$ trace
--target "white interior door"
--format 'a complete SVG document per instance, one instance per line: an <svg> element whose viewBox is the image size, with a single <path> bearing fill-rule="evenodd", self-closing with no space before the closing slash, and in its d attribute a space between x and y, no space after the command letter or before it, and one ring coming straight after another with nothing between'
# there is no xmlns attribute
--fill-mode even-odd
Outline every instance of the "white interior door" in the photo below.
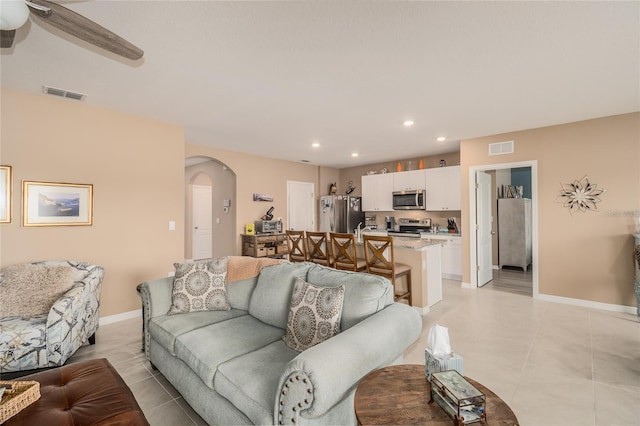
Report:
<svg viewBox="0 0 640 426"><path fill-rule="evenodd" d="M476 175L476 200L477 204L476 217L477 266L477 286L480 287L484 285L492 279L492 222L493 220L491 212L491 176L485 172L478 171Z"/></svg>
<svg viewBox="0 0 640 426"><path fill-rule="evenodd" d="M315 202L314 183L304 182L287 181L287 222L286 227L290 230L302 230L315 231Z"/></svg>
<svg viewBox="0 0 640 426"><path fill-rule="evenodd" d="M193 246L192 255L194 260L212 258L213 232L212 207L212 188L208 186L193 185Z"/></svg>

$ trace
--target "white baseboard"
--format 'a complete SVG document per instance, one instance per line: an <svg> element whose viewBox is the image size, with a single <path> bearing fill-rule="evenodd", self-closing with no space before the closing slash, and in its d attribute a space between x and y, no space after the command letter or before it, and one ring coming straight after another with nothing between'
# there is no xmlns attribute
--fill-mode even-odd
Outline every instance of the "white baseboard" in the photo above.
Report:
<svg viewBox="0 0 640 426"><path fill-rule="evenodd" d="M500 267L497 265L492 265L492 269L495 270L500 270Z"/></svg>
<svg viewBox="0 0 640 426"><path fill-rule="evenodd" d="M550 302L566 304L588 308L617 312L633 314L637 313L636 307L612 304L572 298L543 294L538 294L533 296L534 298Z"/></svg>
<svg viewBox="0 0 640 426"><path fill-rule="evenodd" d="M142 308L137 310L131 311L109 316L104 317L100 317L99 321L99 325L105 325L126 320L136 318L142 318Z"/></svg>
<svg viewBox="0 0 640 426"><path fill-rule="evenodd" d="M467 289L475 289L478 288L470 283L465 282L461 282L461 287Z"/></svg>
<svg viewBox="0 0 640 426"><path fill-rule="evenodd" d="M426 314L430 312L430 308L428 306L422 307L417 306L413 306L413 307L421 316Z"/></svg>

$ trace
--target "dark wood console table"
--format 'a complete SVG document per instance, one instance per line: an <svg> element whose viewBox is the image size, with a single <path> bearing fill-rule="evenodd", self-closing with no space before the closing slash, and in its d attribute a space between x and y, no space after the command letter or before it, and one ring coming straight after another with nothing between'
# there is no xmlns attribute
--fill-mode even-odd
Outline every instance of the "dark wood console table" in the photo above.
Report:
<svg viewBox="0 0 640 426"><path fill-rule="evenodd" d="M451 426L454 421L435 403L429 404L431 384L425 379L425 365L394 365L377 370L364 377L358 385L355 395L355 410L358 423L362 425L414 425ZM468 381L486 396L486 413L487 425L517 426L518 422L516 416L506 403L490 390L472 379L465 377Z"/></svg>

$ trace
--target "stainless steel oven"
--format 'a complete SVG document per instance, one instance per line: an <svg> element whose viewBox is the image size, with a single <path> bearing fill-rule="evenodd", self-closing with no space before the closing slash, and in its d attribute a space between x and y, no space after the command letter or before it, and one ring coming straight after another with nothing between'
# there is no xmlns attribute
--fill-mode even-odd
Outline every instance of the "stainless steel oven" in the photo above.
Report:
<svg viewBox="0 0 640 426"><path fill-rule="evenodd" d="M404 191L395 191L392 193L393 205L393 210L425 210L426 206L425 204L426 200L426 190L408 190Z"/></svg>

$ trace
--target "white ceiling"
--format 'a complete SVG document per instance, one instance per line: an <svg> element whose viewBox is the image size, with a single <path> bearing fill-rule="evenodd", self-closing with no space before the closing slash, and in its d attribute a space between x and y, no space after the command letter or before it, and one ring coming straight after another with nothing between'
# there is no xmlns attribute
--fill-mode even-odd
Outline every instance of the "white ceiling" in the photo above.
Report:
<svg viewBox="0 0 640 426"><path fill-rule="evenodd" d="M184 125L188 142L283 159L340 168L377 162L457 151L462 139L630 112L640 110L640 2L523 2L315 1L311 2L233 1L110 1L64 2L65 6L107 27L145 50L144 59L134 62L122 59L61 33L34 17L18 31L14 48L1 50L1 86L38 94L44 85L85 93L86 103ZM417 123L411 128L402 127L403 120L411 118ZM436 142L437 136L447 136L447 142ZM310 147L317 140L321 148Z"/></svg>

